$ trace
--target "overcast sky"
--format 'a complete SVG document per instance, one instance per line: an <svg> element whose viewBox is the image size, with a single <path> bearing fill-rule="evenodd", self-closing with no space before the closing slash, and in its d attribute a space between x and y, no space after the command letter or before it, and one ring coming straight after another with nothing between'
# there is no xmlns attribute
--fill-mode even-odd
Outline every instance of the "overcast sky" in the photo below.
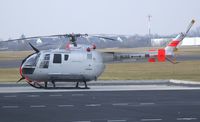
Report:
<svg viewBox="0 0 200 122"><path fill-rule="evenodd" d="M150 14L152 17L151 21L151 25L152 33L156 33L166 35L181 32L179 31L184 31L186 27L190 20L194 18L196 21L194 28L200 25L200 0L0 0L0 38L5 40L9 38L18 38L21 34L25 34L27 36L33 36L54 34L67 33L78 33L101 34L99 33L108 34L122 34L126 35L141 34L143 35L148 33L148 25L147 16Z"/></svg>

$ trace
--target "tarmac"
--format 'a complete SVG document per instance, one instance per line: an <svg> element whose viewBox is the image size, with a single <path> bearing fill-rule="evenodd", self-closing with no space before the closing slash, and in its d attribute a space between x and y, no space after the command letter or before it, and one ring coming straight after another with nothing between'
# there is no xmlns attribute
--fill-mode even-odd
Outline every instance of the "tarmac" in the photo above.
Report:
<svg viewBox="0 0 200 122"><path fill-rule="evenodd" d="M14 83L6 83L0 84L0 121L3 122L158 122L178 122L183 121L196 122L200 122L200 86L197 84L190 85L190 84L171 83L171 80L157 80L155 81L152 80L148 81L94 81L89 83L90 89L71 89L73 82L65 85L71 85L70 88L53 90L37 89L31 87L23 83L18 84ZM64 85L64 83L60 83L59 85Z"/></svg>

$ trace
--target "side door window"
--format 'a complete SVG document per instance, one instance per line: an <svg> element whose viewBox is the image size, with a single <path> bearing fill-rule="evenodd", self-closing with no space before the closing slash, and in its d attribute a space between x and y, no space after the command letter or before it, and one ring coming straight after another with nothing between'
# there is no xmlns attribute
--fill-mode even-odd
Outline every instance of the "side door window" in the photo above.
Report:
<svg viewBox="0 0 200 122"><path fill-rule="evenodd" d="M62 62L62 58L61 54L54 54L53 64L54 63L61 64Z"/></svg>
<svg viewBox="0 0 200 122"><path fill-rule="evenodd" d="M69 59L69 55L65 54L64 56L64 60L67 61Z"/></svg>
<svg viewBox="0 0 200 122"><path fill-rule="evenodd" d="M43 60L41 62L39 67L42 68L48 68L49 67L50 55L51 54L45 54Z"/></svg>

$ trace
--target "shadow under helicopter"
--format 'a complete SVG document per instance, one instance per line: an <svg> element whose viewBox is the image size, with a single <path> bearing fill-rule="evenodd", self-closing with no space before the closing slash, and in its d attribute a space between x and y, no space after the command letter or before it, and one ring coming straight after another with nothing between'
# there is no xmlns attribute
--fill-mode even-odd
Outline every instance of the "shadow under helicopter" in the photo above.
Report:
<svg viewBox="0 0 200 122"><path fill-rule="evenodd" d="M75 87L71 86L70 86L64 85L66 86L62 85L59 85L59 86L55 84L57 82L52 82L51 81L52 85L47 84L50 82L47 82L42 83L34 82L35 83L28 82L29 85L35 88L40 89L57 89L55 90L62 89L90 89L90 87L88 87L86 82L81 82L77 82ZM81 83L81 87L79 84ZM83 83L84 85L83 87L82 85Z"/></svg>

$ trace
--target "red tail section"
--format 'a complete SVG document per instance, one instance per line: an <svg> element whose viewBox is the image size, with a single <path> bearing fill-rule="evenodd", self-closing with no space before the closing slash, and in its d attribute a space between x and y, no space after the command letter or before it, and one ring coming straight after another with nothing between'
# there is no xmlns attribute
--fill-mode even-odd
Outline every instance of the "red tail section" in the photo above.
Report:
<svg viewBox="0 0 200 122"><path fill-rule="evenodd" d="M165 49L160 49L159 48L157 57L159 62L165 62L166 58L165 51Z"/></svg>
<svg viewBox="0 0 200 122"><path fill-rule="evenodd" d="M148 62L156 62L155 59L156 58L150 58L149 57Z"/></svg>
<svg viewBox="0 0 200 122"><path fill-rule="evenodd" d="M163 49L153 50L149 50L148 54L147 54L149 59L147 60L150 62L155 62L157 57L157 61L160 62L165 62L166 60L166 59L171 62L174 62L168 57L165 56L172 56L174 55L174 51L178 48L177 47L180 43L185 37L189 31L192 26L195 22L196 21L192 20L189 25L185 33L180 33L179 36L178 34L176 38L171 40L169 44Z"/></svg>
<svg viewBox="0 0 200 122"><path fill-rule="evenodd" d="M149 53L148 58L149 56L148 61L149 62L157 62L155 61L161 62L165 62L166 60L166 56L165 49L160 49L156 50L150 50Z"/></svg>
<svg viewBox="0 0 200 122"><path fill-rule="evenodd" d="M174 40L168 44L168 46L175 47L180 43L180 40Z"/></svg>

